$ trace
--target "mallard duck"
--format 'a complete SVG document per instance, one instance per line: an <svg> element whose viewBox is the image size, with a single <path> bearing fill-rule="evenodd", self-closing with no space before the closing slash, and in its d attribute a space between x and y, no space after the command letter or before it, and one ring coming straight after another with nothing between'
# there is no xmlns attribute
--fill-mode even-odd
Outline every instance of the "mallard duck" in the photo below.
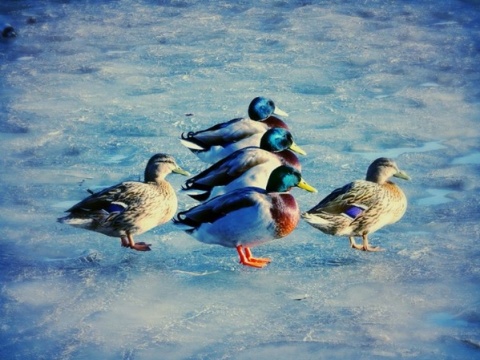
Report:
<svg viewBox="0 0 480 360"><path fill-rule="evenodd" d="M253 187L241 188L216 197L186 211L179 212L174 220L178 224L186 225L190 227L186 232L202 242L209 244L216 244L236 249L243 265L262 268L271 260L267 258L255 258L250 251L250 247L287 236L296 228L300 217L299 208L294 196L286 192L291 188L296 186L311 192L317 191L302 179L300 172L289 166L282 165L271 173L266 190Z"/></svg>
<svg viewBox="0 0 480 360"><path fill-rule="evenodd" d="M265 189L269 176L274 169L281 165L289 165L301 172L301 165L296 155L290 149L303 155L307 154L301 148L296 145L291 134L288 130L281 128L272 128L265 132L260 142L260 147L249 147L238 150L216 163L197 175L187 180L182 189L187 190L205 191L203 193L187 194L196 200L203 201L239 188L251 186Z"/></svg>
<svg viewBox="0 0 480 360"><path fill-rule="evenodd" d="M118 184L95 193L91 192L91 195L67 210L70 214L65 217L59 218L58 221L72 226L94 231L113 237L120 237L122 246L141 251L150 251L150 244L134 241L133 235L141 234L172 219L177 209L177 199L174 189L165 179L168 174L173 173L189 176L189 173L179 167L172 156L161 154L156 154L150 158L145 170L144 182L129 181Z"/></svg>
<svg viewBox="0 0 480 360"><path fill-rule="evenodd" d="M302 214L302 218L314 227L327 234L339 236L349 236L351 248L367 251L379 251L381 248L371 246L368 241L368 235L387 225L399 221L405 213L407 206L407 199L403 191L395 184L389 180L392 176L410 181L409 176L398 168L397 164L391 159L381 157L377 159L369 166L366 176L366 180L357 180L335 190L314 207L308 211ZM357 245L354 239L355 236L361 236L363 240L363 245Z"/></svg>
<svg viewBox="0 0 480 360"><path fill-rule="evenodd" d="M287 114L275 106L273 101L264 97L257 97L250 103L248 111L249 118L239 118L215 125L204 130L193 132L192 131L181 135L181 143L198 156L200 160L209 163L213 163L218 161L239 149L249 146L258 146L262 135L270 128L277 127L284 128L288 130L288 126L280 119L271 115L287 116Z"/></svg>

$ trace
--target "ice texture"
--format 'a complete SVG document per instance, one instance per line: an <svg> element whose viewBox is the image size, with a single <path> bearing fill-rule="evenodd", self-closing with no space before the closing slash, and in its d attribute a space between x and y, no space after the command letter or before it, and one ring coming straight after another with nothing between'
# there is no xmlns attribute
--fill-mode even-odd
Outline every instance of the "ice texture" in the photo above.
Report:
<svg viewBox="0 0 480 360"><path fill-rule="evenodd" d="M10 23L18 33L16 38L0 38L0 225L2 230L0 257L0 359L433 359L480 359L480 219L480 125L480 5L478 1L276 0L208 1L192 0L135 1L1 0L0 24ZM246 116L249 101L259 95L270 97L291 116L286 119L298 144L309 153L301 158L304 178L320 192L313 195L297 189L292 190L302 210L308 210L332 190L351 181L364 178L367 167L375 157L390 156L412 177L412 181L395 180L406 192L410 205L402 220L371 235L370 242L386 250L375 254L349 249L348 239L325 235L303 222L286 238L254 248L255 255L272 257L272 263L262 270L242 267L234 250L200 243L169 222L136 238L152 244L152 252L142 254L120 247L120 240L55 223L66 209L93 191L126 180L141 180L146 162L156 152L171 153L182 167L195 174L206 167L178 141L182 132L202 129L232 118ZM185 178L170 176L169 180L178 191L180 211L196 203L179 190Z"/></svg>

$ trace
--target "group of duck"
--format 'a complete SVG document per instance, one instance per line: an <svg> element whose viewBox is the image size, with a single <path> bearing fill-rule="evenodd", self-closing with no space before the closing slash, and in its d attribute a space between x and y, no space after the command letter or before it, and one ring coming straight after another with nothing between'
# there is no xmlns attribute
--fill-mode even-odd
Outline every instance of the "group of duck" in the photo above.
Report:
<svg viewBox="0 0 480 360"><path fill-rule="evenodd" d="M294 186L310 192L317 191L302 178L300 162L296 154L307 155L295 142L287 124L280 117L288 116L272 100L258 96L249 104L248 117L234 119L200 131L190 132L181 135L180 141L201 160L212 165L186 181L183 190L200 204L187 210L178 212L173 220L176 224L186 227L185 231L203 243L220 245L236 249L242 265L261 268L270 262L270 258L258 258L253 256L250 248L269 241L285 237L296 228L301 217L309 224L327 234L349 237L351 248L367 251L379 251L378 247L371 246L368 241L368 235L384 226L400 220L407 208L407 199L402 190L390 180L391 176L408 180L409 176L397 166L393 159L383 158L376 159L368 168L365 180L356 180L335 190L311 209L301 214L297 201L289 191ZM150 244L134 241L133 237L171 220L177 211L177 198L175 190L165 179L171 172L190 177L188 172L179 167L172 155L156 154L147 162L143 182L126 181L95 193L91 191L89 196L67 210L68 215L57 220L63 223L97 232L114 237L120 237L122 246L141 251L150 251ZM362 237L362 245L357 244L353 237Z"/></svg>

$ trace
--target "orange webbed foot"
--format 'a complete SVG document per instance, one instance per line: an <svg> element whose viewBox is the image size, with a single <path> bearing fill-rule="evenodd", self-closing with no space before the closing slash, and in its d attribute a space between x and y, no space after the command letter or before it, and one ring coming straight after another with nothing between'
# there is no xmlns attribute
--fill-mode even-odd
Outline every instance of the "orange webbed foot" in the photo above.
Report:
<svg viewBox="0 0 480 360"><path fill-rule="evenodd" d="M268 264L266 263L260 263L248 261L249 260L243 261L241 259L240 263L243 265L258 268L262 268L266 266Z"/></svg>
<svg viewBox="0 0 480 360"><path fill-rule="evenodd" d="M151 250L150 245L151 247L151 244L147 244L143 242L139 242L130 246L130 248L139 251L149 251Z"/></svg>
<svg viewBox="0 0 480 360"><path fill-rule="evenodd" d="M151 244L147 244L144 242L137 242L136 244L131 235L129 235L121 237L121 243L122 247L126 247L139 251L149 251L151 250L150 245L151 247Z"/></svg>
<svg viewBox="0 0 480 360"><path fill-rule="evenodd" d="M258 268L262 268L266 266L267 264L271 262L271 259L267 258L256 258L252 256L251 250L247 247L244 248L240 245L236 247L236 248L240 258L240 263L246 266L249 266Z"/></svg>
<svg viewBox="0 0 480 360"><path fill-rule="evenodd" d="M253 257L251 252L250 248L246 247L245 246L244 251L248 261L261 264L265 264L265 265L271 262L271 259L269 258L257 258Z"/></svg>

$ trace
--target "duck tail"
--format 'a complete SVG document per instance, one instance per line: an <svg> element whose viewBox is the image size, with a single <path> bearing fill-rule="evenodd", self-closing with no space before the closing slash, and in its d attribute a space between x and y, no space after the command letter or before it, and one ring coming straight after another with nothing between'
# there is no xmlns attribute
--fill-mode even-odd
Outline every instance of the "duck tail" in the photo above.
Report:
<svg viewBox="0 0 480 360"><path fill-rule="evenodd" d="M64 224L70 225L76 227L87 228L92 224L93 220L89 218L82 217L78 217L70 216L71 215L63 217L57 219L57 222Z"/></svg>
<svg viewBox="0 0 480 360"><path fill-rule="evenodd" d="M208 199L210 195L210 191L207 191L207 192L195 194L186 194L189 196L193 199L199 201L204 201Z"/></svg>
<svg viewBox="0 0 480 360"><path fill-rule="evenodd" d="M201 141L195 138L195 133L191 132L188 132L186 136L183 132L181 135L180 142L186 147L193 152L195 152L204 151L209 147Z"/></svg>
<svg viewBox="0 0 480 360"><path fill-rule="evenodd" d="M179 212L172 220L175 225L177 225L182 226L182 225L190 227L189 229L184 230L190 233L193 232L194 228L199 225L196 222L185 215L188 211L182 211L184 212Z"/></svg>
<svg viewBox="0 0 480 360"><path fill-rule="evenodd" d="M301 215L301 216L305 221L313 226L327 225L330 222L327 220L322 218L322 217L311 214L307 212L303 212Z"/></svg>

